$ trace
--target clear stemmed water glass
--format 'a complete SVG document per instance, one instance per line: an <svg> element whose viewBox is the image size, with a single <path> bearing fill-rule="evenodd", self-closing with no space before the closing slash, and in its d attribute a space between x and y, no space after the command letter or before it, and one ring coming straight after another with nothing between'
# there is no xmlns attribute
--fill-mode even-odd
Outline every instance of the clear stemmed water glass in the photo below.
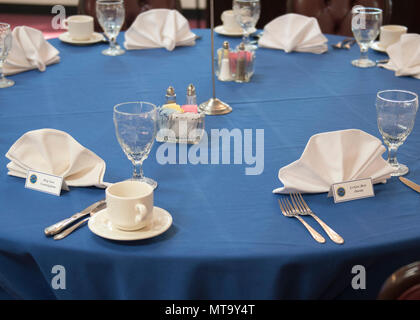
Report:
<svg viewBox="0 0 420 320"><path fill-rule="evenodd" d="M110 43L110 47L101 52L102 54L110 56L116 56L124 54L126 52L116 43L116 39L124 22L125 16L124 0L96 0L96 13L99 23L101 26Z"/></svg>
<svg viewBox="0 0 420 320"><path fill-rule="evenodd" d="M114 107L114 112L113 116L117 139L120 145L127 157L133 164L133 175L131 179L148 183L155 189L157 186L157 182L149 178L144 177L142 166L144 160L148 157L155 139L157 128L157 109L155 105L147 102L129 102L119 104Z"/></svg>
<svg viewBox="0 0 420 320"><path fill-rule="evenodd" d="M352 10L352 31L355 38L360 48L361 53L361 57L357 60L353 60L352 63L355 67L366 68L376 66L376 63L368 58L368 51L370 47L379 34L382 23L382 10L377 8L368 8L357 6Z"/></svg>
<svg viewBox="0 0 420 320"><path fill-rule="evenodd" d="M249 37L251 30L255 27L258 20L260 16L260 0L233 0L233 9L236 19L244 31L243 37L243 41L245 45L245 50L256 50L257 46L250 43Z"/></svg>
<svg viewBox="0 0 420 320"><path fill-rule="evenodd" d="M397 158L397 150L405 141L411 132L413 128L418 107L418 98L417 94L408 91L398 90L386 90L384 91L380 91L377 95L376 103L378 127L386 145L388 146L388 162L395 169L391 176L401 176L407 174L409 170L407 166L398 163Z"/></svg>
<svg viewBox="0 0 420 320"><path fill-rule="evenodd" d="M12 80L8 79L4 76L3 66L6 59L12 46L12 35L10 25L6 23L0 23L0 88L5 88L13 86L16 83Z"/></svg>

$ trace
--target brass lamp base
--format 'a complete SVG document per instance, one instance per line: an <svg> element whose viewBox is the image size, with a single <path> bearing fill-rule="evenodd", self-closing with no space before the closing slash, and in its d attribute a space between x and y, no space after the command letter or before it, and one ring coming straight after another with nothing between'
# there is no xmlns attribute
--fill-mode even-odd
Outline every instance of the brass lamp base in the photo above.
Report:
<svg viewBox="0 0 420 320"><path fill-rule="evenodd" d="M232 108L227 104L216 98L211 98L211 99L199 105L199 109L205 113L207 115L223 115L232 112Z"/></svg>

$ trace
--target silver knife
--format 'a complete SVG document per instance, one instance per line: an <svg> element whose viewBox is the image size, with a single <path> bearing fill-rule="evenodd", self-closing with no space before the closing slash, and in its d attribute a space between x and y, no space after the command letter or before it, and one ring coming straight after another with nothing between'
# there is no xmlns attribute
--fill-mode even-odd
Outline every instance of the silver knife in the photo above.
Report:
<svg viewBox="0 0 420 320"><path fill-rule="evenodd" d="M405 184L407 186L419 193L420 193L420 185L417 184L405 178L401 177L399 178L401 182Z"/></svg>
<svg viewBox="0 0 420 320"><path fill-rule="evenodd" d="M102 199L89 206L80 212L79 212L68 218L54 224L44 229L44 232L46 236L52 236L60 232L77 220L89 214L93 210L97 207L104 203L105 203L105 199Z"/></svg>
<svg viewBox="0 0 420 320"><path fill-rule="evenodd" d="M54 240L60 240L66 237L70 234L75 230L82 226L85 222L89 220L95 213L100 211L106 208L106 202L103 202L92 210L87 218L81 220L63 231L55 235L54 236Z"/></svg>

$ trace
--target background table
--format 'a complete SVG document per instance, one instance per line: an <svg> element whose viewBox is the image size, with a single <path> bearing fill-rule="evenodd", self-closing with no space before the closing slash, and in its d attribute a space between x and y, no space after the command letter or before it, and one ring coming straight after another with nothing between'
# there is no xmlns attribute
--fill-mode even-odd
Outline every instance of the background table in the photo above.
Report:
<svg viewBox="0 0 420 320"><path fill-rule="evenodd" d="M420 196L394 179L383 185L375 186L376 197L337 205L324 194L304 196L310 207L345 239L343 247L332 243L314 221L305 219L328 239L324 245L317 244L297 220L283 218L272 190L281 185L277 177L280 168L299 158L309 138L319 132L356 128L380 137L376 123L375 98L379 89L405 89L418 92L420 82L411 78L398 78L390 71L378 68L356 69L349 62L360 54L356 45L351 51L330 51L323 55L296 53L287 54L279 50L259 49L257 53L256 72L250 84L217 82L217 96L231 105L234 111L226 116L206 117L206 129L265 129L265 168L260 176L245 176L246 165L158 165L155 155L157 143L144 165L145 173L160 182L155 194L155 205L166 209L173 215L174 225L164 234L154 239L124 243L106 240L92 234L86 226L64 240L55 241L42 234L45 227L76 212L104 196L104 191L96 188L74 188L58 197L25 189L23 179L7 176L6 157L0 158L0 296L20 298L79 298L198 299L375 298L385 278L397 268L420 258ZM104 181L115 182L129 178L132 169L115 138L112 117L113 106L119 102L141 100L163 104L166 87L173 85L182 104L188 83L195 83L200 103L211 96L210 65L210 34L208 30L194 30L204 38L193 47L182 47L170 52L163 49L131 51L120 57L107 57L100 54L105 44L82 47L71 46L54 39L50 42L60 50L61 62L47 68L46 72L32 71L12 76L16 83L14 87L0 91L0 151L2 155L26 131L48 127L65 131L108 163ZM420 125L418 120L413 132L399 152L399 159L411 168L408 178L420 182ZM367 290L353 290L351 285L353 265L364 265L367 271ZM66 290L54 290L51 286L53 265L66 267ZM236 45L239 40L215 36L218 48L225 39ZM383 59L385 54L371 53L372 58ZM340 38L330 36L330 44Z"/></svg>

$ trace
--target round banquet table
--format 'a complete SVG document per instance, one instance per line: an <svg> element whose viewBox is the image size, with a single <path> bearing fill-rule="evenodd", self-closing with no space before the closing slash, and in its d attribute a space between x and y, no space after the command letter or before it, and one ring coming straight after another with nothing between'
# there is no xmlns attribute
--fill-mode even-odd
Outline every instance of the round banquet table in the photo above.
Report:
<svg viewBox="0 0 420 320"><path fill-rule="evenodd" d="M24 188L24 179L8 176L6 167L8 160L3 156L0 160L0 298L33 299L364 299L376 297L383 282L395 269L420 259L420 196L400 183L396 178L375 187L375 197L336 205L326 194L305 195L306 201L313 210L345 239L345 245L335 245L314 221L305 216L306 221L325 236L327 242L322 245L315 242L297 220L283 217L272 189L282 186L277 177L279 169L299 158L309 138L316 133L353 128L360 129L381 139L376 122L375 100L377 91L383 89L405 89L419 93L420 81L407 77L396 77L393 72L381 68L357 69L349 62L360 55L358 47L354 46L350 51L329 49L327 54L292 53L262 48L257 51L256 71L250 83L216 82L217 96L233 107L233 113L223 116L206 116L206 129L253 129L264 129L264 169L261 175L245 175L246 164L230 164L158 164L155 153L160 143L155 143L149 158L144 163L145 174L158 181L159 186L155 193L155 205L170 211L174 223L167 232L153 239L128 242L111 241L95 236L86 226L59 242L44 236L43 229L104 197L104 190L95 188L74 188L58 197ZM115 182L127 179L133 169L116 141L112 116L113 106L119 102L143 100L162 105L167 86L173 85L182 104L189 82L196 86L199 103L211 97L210 30L193 30L202 37L193 47L178 47L172 52L161 49L129 51L118 57L102 56L104 43L88 46L73 46L54 39L50 42L60 51L61 63L47 67L45 73L34 70L11 76L16 83L14 87L0 90L0 150L3 155L21 135L30 130L52 128L65 131L106 161L105 182ZM399 152L399 160L411 169L408 178L420 183L420 120ZM366 289L357 291L352 286L352 267L360 265L366 268ZM51 286L56 264L65 267L66 289L55 289ZM214 35L217 49L227 39L234 47L240 39ZM373 59L384 59L386 54L370 52ZM343 38L336 36L328 36L330 45ZM124 34L117 38L122 45Z"/></svg>

